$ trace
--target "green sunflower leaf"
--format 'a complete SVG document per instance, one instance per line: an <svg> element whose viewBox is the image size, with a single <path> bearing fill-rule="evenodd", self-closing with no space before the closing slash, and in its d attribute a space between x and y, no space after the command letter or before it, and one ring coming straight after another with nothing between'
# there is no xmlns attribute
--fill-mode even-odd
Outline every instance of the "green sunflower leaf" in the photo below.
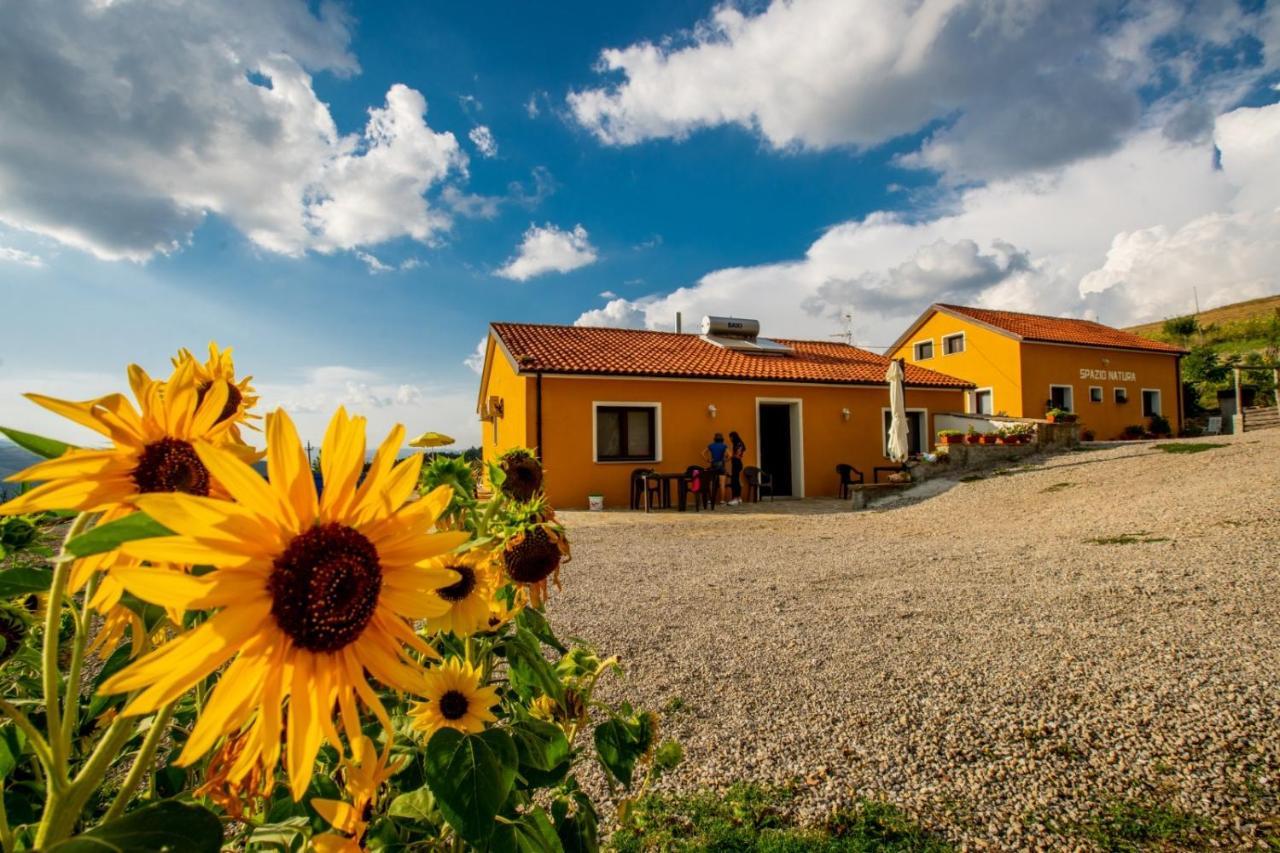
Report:
<svg viewBox="0 0 1280 853"><path fill-rule="evenodd" d="M144 851L179 850L191 853L219 853L223 839L223 828L217 816L203 807L171 800L166 800L139 809L80 835L47 848L48 853L140 853Z"/></svg>
<svg viewBox="0 0 1280 853"><path fill-rule="evenodd" d="M624 716L617 716L597 726L594 732L594 739L600 761L611 775L629 789L632 783L635 767L651 748L656 734L653 715L643 712Z"/></svg>
<svg viewBox="0 0 1280 853"><path fill-rule="evenodd" d="M451 728L442 728L434 734L428 744L425 759L425 773L429 787L444 818L464 839L478 846L483 845L494 833L496 817L514 785L519 755L509 735L501 729L490 729L477 734L463 734Z"/></svg>
<svg viewBox="0 0 1280 853"><path fill-rule="evenodd" d="M37 593L47 592L51 586L53 574L51 570L34 567L21 567L0 572L0 598L10 598Z"/></svg>
<svg viewBox="0 0 1280 853"><path fill-rule="evenodd" d="M526 628L518 627L516 632L503 639L503 646L509 665L512 686L522 695L531 696L535 690L562 703L564 695L564 687L551 665L543 655L538 639Z"/></svg>
<svg viewBox="0 0 1280 853"><path fill-rule="evenodd" d="M567 775L571 762L570 746L561 728L544 720L528 719L518 721L512 725L511 732L519 757L519 772L529 786L537 788L554 786Z"/></svg>
<svg viewBox="0 0 1280 853"><path fill-rule="evenodd" d="M19 446L43 458L50 459L58 458L70 449L79 449L74 446L57 440L4 427L0 427L0 433Z"/></svg>
<svg viewBox="0 0 1280 853"><path fill-rule="evenodd" d="M174 535L172 531L157 522L142 512L136 512L122 518L97 527L69 541L66 546L67 551L79 558L114 550L124 543L133 540Z"/></svg>

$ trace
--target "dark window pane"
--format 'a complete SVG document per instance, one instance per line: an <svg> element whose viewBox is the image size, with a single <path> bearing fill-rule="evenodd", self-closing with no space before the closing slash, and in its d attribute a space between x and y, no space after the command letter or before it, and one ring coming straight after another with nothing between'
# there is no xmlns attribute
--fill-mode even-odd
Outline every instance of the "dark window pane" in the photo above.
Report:
<svg viewBox="0 0 1280 853"><path fill-rule="evenodd" d="M979 391L975 393L975 413L980 414L993 414L992 403L992 391Z"/></svg>
<svg viewBox="0 0 1280 853"><path fill-rule="evenodd" d="M633 409L627 411L627 456L649 457L653 455L653 447L651 431L652 409Z"/></svg>
<svg viewBox="0 0 1280 853"><path fill-rule="evenodd" d="M959 335L950 337L943 339L945 354L956 354L964 351L965 345L965 340L963 336Z"/></svg>
<svg viewBox="0 0 1280 853"><path fill-rule="evenodd" d="M621 449L621 417L619 412L615 410L599 410L597 421L597 452L599 458L619 457Z"/></svg>

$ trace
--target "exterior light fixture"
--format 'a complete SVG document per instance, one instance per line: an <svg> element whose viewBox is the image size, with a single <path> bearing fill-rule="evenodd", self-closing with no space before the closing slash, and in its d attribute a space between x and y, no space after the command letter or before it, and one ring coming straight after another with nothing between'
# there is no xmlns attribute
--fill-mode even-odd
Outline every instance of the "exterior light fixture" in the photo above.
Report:
<svg viewBox="0 0 1280 853"><path fill-rule="evenodd" d="M841 410L841 415L844 421L848 421L851 417L851 413L850 409L846 407Z"/></svg>
<svg viewBox="0 0 1280 853"><path fill-rule="evenodd" d="M717 417L718 410L715 404L709 404L707 410L709 416L713 419Z"/></svg>

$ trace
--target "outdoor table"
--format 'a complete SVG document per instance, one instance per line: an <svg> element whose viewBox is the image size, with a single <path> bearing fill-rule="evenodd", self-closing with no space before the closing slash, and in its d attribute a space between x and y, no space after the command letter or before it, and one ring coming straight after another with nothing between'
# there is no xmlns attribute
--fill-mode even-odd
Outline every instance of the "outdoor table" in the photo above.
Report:
<svg viewBox="0 0 1280 853"><path fill-rule="evenodd" d="M660 508L666 509L671 507L670 484L673 480L678 481L686 477L685 472L655 472L644 476L646 481L655 480L659 481L661 488ZM649 489L645 488L645 512L650 511Z"/></svg>

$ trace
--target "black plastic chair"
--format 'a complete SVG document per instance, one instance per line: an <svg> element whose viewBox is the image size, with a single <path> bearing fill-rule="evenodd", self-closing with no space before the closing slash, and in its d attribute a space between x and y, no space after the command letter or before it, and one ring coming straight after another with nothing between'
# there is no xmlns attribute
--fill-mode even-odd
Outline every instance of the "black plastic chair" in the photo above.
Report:
<svg viewBox="0 0 1280 853"><path fill-rule="evenodd" d="M841 463L834 467L840 478L840 498L845 499L849 498L852 486L857 485L861 485L865 483L865 476L863 472L848 464Z"/></svg>
<svg viewBox="0 0 1280 853"><path fill-rule="evenodd" d="M661 495L661 487L658 481L649 479L649 475L654 473L653 469L645 468L636 468L631 473L631 509L636 510L640 509L648 491L649 506L654 506L656 501L660 501Z"/></svg>
<svg viewBox="0 0 1280 853"><path fill-rule="evenodd" d="M685 510L689 497L693 497L694 508L700 511L703 506L707 506L714 510L716 502L715 475L709 469L699 466L689 466L679 484L680 490L680 509Z"/></svg>
<svg viewBox="0 0 1280 853"><path fill-rule="evenodd" d="M752 502L760 502L762 491L767 488L771 503L774 496L772 475L754 466L750 466L743 469L743 476L746 483L747 501Z"/></svg>

